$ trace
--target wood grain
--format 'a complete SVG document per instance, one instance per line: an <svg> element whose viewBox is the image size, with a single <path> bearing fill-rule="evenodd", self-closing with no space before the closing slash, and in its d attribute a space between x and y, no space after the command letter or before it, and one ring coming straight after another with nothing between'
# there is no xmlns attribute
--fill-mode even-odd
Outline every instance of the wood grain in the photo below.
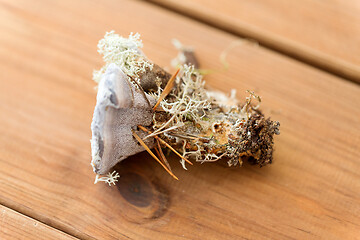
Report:
<svg viewBox="0 0 360 240"><path fill-rule="evenodd" d="M254 90L263 97L262 110L269 116L281 122L281 135L276 138L275 164L261 169L247 165L239 169L230 169L220 164L196 164L187 171L182 169L176 157L169 159L173 170L180 180L173 180L146 152L130 158L116 167L122 175L118 187L109 187L104 184L93 185L94 176L90 164L90 125L96 94L91 76L94 68L101 68L102 62L96 51L97 41L110 29L126 36L131 31L141 32L147 56L162 66L167 66L176 53L170 42L173 37L194 46L202 66L209 69L221 69L219 54L236 39L232 36L146 3L126 0L88 1L37 1L15 0L0 3L0 172L0 203L65 232L83 239L337 239L355 239L360 237L360 156L359 151L360 137L360 90L359 86L263 48L246 44L233 50L228 56L229 71L219 71L206 77L209 87L228 92L233 88L237 89L239 99L245 99L245 89Z"/></svg>
<svg viewBox="0 0 360 240"><path fill-rule="evenodd" d="M75 238L64 233L58 230L52 228L42 223L23 215L6 207L0 205L0 239L8 240L17 239L39 240L40 239L49 240L53 239L58 240L62 239L65 240L75 240Z"/></svg>
<svg viewBox="0 0 360 240"><path fill-rule="evenodd" d="M344 0L329 0L325 1L305 0L263 0L259 1L249 0L242 1L232 0L227 1L205 0L151 0L151 1L201 21L239 35L254 39L261 44L289 55L338 75L360 83L360 1Z"/></svg>

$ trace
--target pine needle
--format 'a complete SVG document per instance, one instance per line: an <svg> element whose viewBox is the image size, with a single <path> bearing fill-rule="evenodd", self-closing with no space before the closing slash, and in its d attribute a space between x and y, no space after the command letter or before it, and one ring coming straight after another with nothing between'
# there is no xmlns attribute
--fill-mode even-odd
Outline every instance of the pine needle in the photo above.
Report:
<svg viewBox="0 0 360 240"><path fill-rule="evenodd" d="M155 110L163 99L169 94L173 87L174 82L177 75L180 69L179 68L176 72L170 79L166 85L157 102L153 108L153 110Z"/></svg>
<svg viewBox="0 0 360 240"><path fill-rule="evenodd" d="M175 129L183 126L185 124L181 123L175 126L173 126L162 131L157 132L155 131L148 135L143 138L143 140L146 140L147 138L154 137L157 135L170 131L174 130Z"/></svg>
<svg viewBox="0 0 360 240"><path fill-rule="evenodd" d="M155 147L156 150L159 155L168 168L171 172L172 171L171 167L166 158L163 152L161 147L160 142L157 138L156 140L157 144L157 148Z"/></svg>
<svg viewBox="0 0 360 240"><path fill-rule="evenodd" d="M191 165L193 165L193 163L187 159L185 158L173 148L166 142L162 139L157 136L153 136L160 141L165 145L177 155ZM151 131L140 125L137 126L142 130L146 132L151 133Z"/></svg>
<svg viewBox="0 0 360 240"><path fill-rule="evenodd" d="M160 162L160 164L171 176L177 180L179 180L166 166L162 163L150 149L143 141L135 132L133 129L132 132L133 135L137 140L145 149L159 164Z"/></svg>

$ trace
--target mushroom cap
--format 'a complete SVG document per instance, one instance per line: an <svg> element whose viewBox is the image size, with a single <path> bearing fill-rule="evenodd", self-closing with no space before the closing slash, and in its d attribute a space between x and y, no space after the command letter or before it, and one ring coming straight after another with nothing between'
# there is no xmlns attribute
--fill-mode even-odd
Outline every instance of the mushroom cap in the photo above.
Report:
<svg viewBox="0 0 360 240"><path fill-rule="evenodd" d="M95 173L100 174L106 174L114 165L130 156L145 150L132 135L132 129L136 130L136 125L149 126L152 122L153 112L151 107L146 100L145 97L149 100L150 104L154 105L156 100L145 92L145 96L140 90L130 83L126 74L115 64L110 64L100 81L98 88L97 99L91 126L92 136L91 142L92 158L91 164ZM145 142L151 149L154 145L154 139L148 139ZM136 132L141 137L145 136L145 132Z"/></svg>

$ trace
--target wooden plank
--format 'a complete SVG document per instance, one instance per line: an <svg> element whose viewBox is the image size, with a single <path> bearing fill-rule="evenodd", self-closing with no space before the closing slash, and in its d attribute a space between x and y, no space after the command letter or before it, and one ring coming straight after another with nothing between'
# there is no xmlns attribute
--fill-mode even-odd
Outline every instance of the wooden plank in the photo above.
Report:
<svg viewBox="0 0 360 240"><path fill-rule="evenodd" d="M40 222L23 215L4 206L0 205L0 239L12 240L13 239L20 239L37 240L41 239L48 240L54 239L57 240L61 239L68 240L74 240L77 239L64 233L56 229L50 227Z"/></svg>
<svg viewBox="0 0 360 240"><path fill-rule="evenodd" d="M209 86L225 91L235 88L242 100L247 89L255 90L264 98L263 111L281 122L281 135L276 138L275 163L269 167L259 168L246 165L240 169L229 169L220 164L196 164L187 171L182 170L177 158L169 159L173 170L181 181L174 180L145 153L128 159L117 167L122 176L117 188L102 184L93 185L94 176L90 166L90 124L96 95L91 77L92 70L103 64L96 51L96 44L106 31L113 29L124 36L133 30L142 33L146 55L162 66L167 66L176 53L170 43L171 38L176 37L184 43L193 45L204 68L220 69L219 54L237 38L143 2L121 0L93 1L1 1L0 18L0 112L0 203L82 239L269 239L353 239L359 237L360 171L359 155L360 111L358 105L360 98L360 88L356 85L252 44L236 48L228 56L229 70L217 72L206 77Z"/></svg>
<svg viewBox="0 0 360 240"><path fill-rule="evenodd" d="M228 1L204 0L185 0L181 1L171 0L150 0L156 3L215 26L239 35L254 39L264 45L341 76L360 83L360 32L360 5L358 1L346 0L342 1L336 0L320 1L310 0L264 0L258 1L248 0L242 1L232 0Z"/></svg>

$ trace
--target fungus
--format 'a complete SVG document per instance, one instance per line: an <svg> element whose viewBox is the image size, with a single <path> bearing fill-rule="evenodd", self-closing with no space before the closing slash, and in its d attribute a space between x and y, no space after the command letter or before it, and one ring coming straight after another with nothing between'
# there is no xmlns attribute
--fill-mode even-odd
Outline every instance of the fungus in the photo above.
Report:
<svg viewBox="0 0 360 240"><path fill-rule="evenodd" d="M273 121L263 115L259 109L261 98L252 91L248 91L249 95L242 105L236 98L234 90L229 97L219 92L208 91L205 87L205 82L201 73L197 69L198 64L192 49L181 45L178 41L174 41L175 46L179 49L180 53L176 64L179 69L172 76L159 66L148 60L141 50L142 44L139 34L132 34L127 38L123 38L112 31L105 34L104 38L98 43L99 53L103 55L105 66L99 70L94 72L94 80L99 83L96 104L91 127L92 133L91 145L93 170L97 174L95 182L104 181L110 185L115 183L119 175L113 172L105 177L98 177L108 173L115 164L125 159L129 156L145 150L172 176L177 179L160 147L167 147L178 156L182 166L186 170L186 164L191 164L191 159L201 163L217 161L221 159L226 159L229 166L241 166L245 158L252 164L263 166L272 162L273 144L273 136L279 134L279 122ZM155 148L155 153L151 152L151 148ZM252 101L258 101L255 106ZM190 56L191 61L185 57Z"/></svg>

